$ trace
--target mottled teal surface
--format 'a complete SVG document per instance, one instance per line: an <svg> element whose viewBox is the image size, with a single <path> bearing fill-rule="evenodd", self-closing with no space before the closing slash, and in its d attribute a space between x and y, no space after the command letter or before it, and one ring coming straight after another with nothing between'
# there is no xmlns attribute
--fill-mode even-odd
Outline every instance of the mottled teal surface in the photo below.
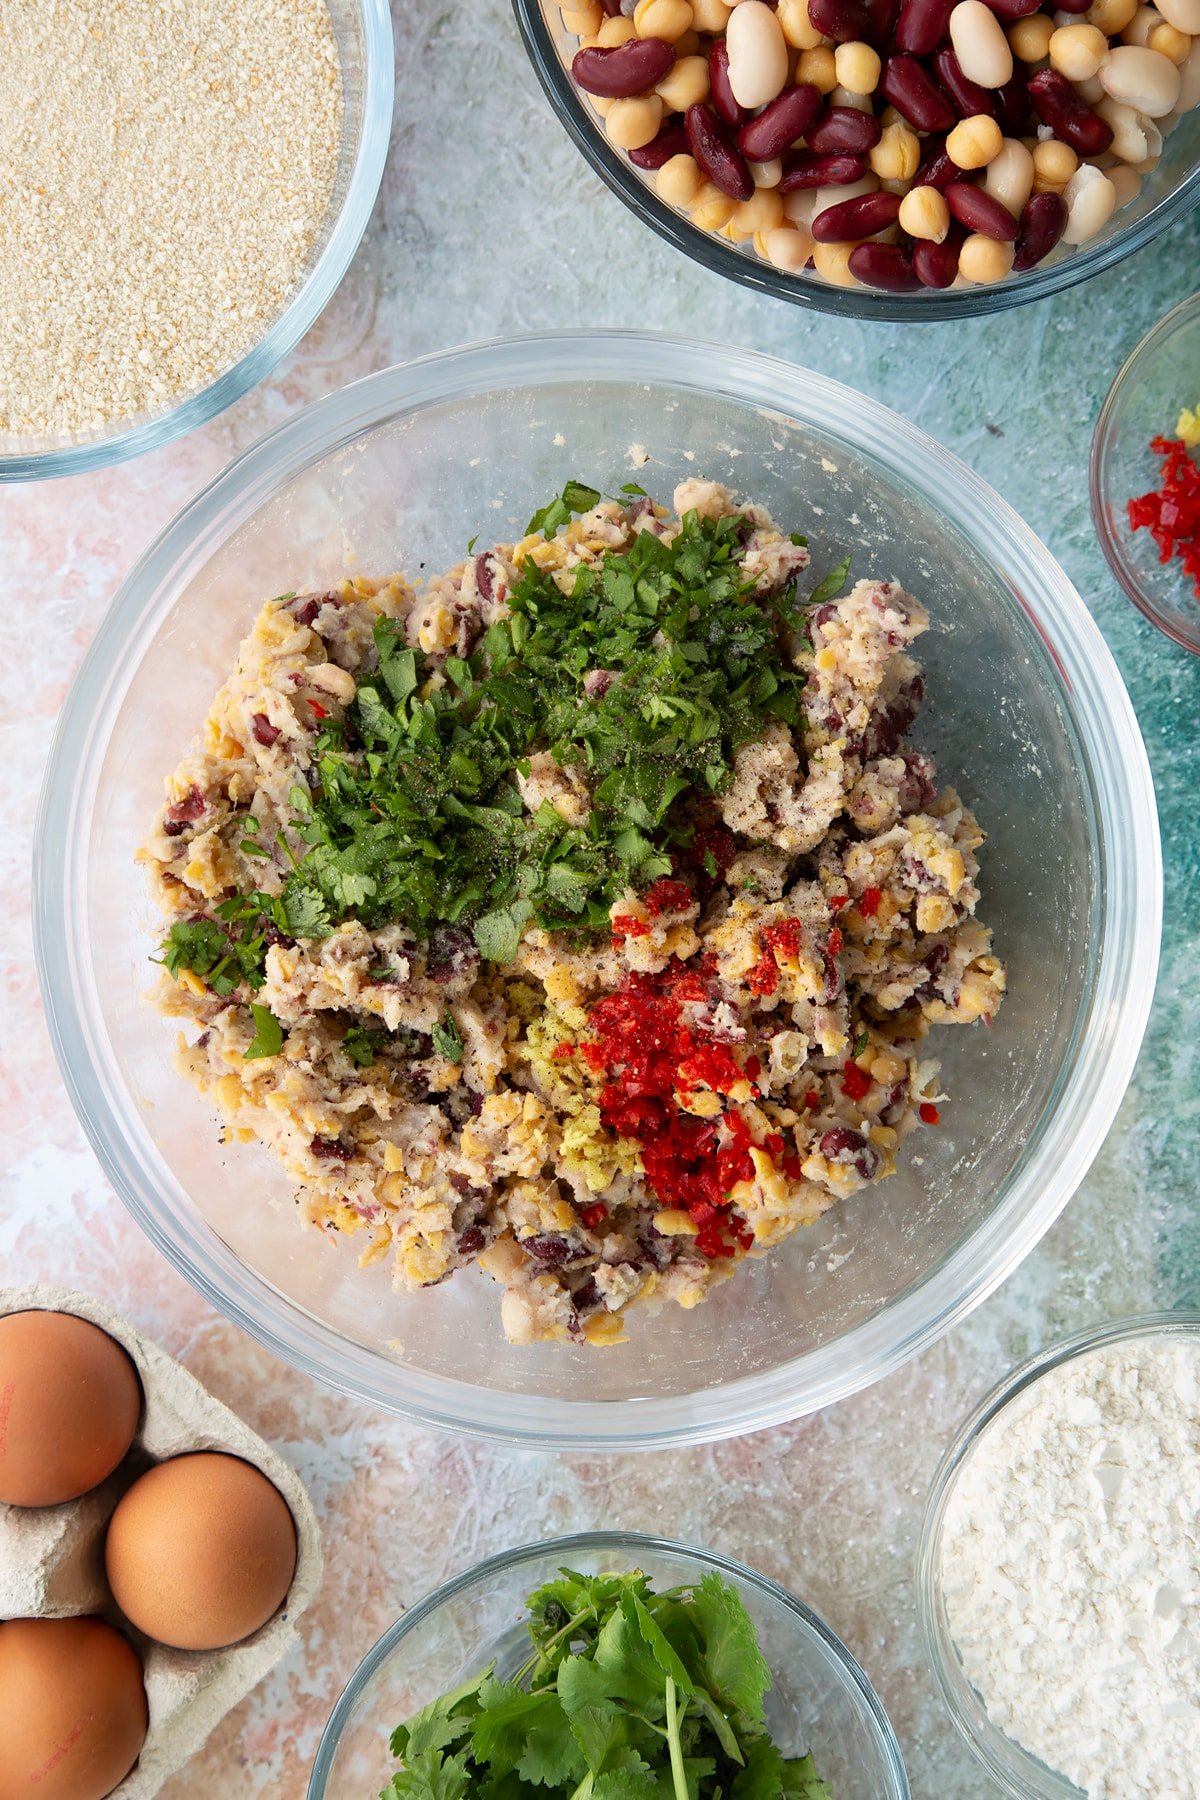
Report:
<svg viewBox="0 0 1200 1800"><path fill-rule="evenodd" d="M784 1581L826 1616L869 1668L900 1734L917 1800L993 1800L997 1791L954 1735L923 1661L912 1602L912 1561L925 1496L945 1442L967 1410L1013 1361L1067 1331L1132 1310L1200 1304L1198 857L1195 825L1200 662L1158 635L1117 590L1092 535L1085 482L1091 430L1109 381L1143 332L1200 280L1200 230L1196 217L1135 259L1056 300L976 322L904 327L838 321L753 295L695 267L642 228L582 163L543 99L503 0L471 8L393 0L398 39L396 128L385 185L364 248L329 310L286 368L202 433L114 472L0 500L0 539L17 604L0 612L0 744L16 795L0 857L8 929L0 1002L12 1011L0 1144L15 1200L0 1221L0 1251L9 1280L57 1277L113 1295L131 1318L184 1356L303 1469L317 1497L330 1544L324 1600L302 1629L303 1647L163 1793L179 1800L230 1794L295 1800L335 1691L375 1635L426 1589L478 1557L548 1532L611 1524L709 1542ZM937 436L992 482L1053 548L1095 615L1125 675L1146 739L1159 792L1166 868L1166 928L1158 996L1136 1077L1103 1152L1059 1223L996 1296L915 1364L827 1413L771 1434L654 1457L548 1458L444 1440L320 1393L185 1296L173 1275L139 1278L143 1256L69 1114L35 1010L26 885L37 777L67 678L119 580L155 533L223 462L303 403L379 366L453 344L528 329L650 326L783 354L864 389Z"/></svg>

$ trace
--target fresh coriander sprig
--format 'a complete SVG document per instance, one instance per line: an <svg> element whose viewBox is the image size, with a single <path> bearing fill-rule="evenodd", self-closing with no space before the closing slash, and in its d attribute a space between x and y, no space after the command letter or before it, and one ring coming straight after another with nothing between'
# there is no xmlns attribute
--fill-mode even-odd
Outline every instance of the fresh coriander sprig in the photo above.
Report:
<svg viewBox="0 0 1200 1800"><path fill-rule="evenodd" d="M641 1571L589 1576L566 1569L527 1599L533 1654L510 1681L497 1680L494 1664L422 1709L392 1734L391 1749L401 1763L380 1800L520 1800L524 1794L544 1800L783 1800L832 1800L809 1757L786 1757L773 1742L765 1723L764 1698L772 1679L739 1592L712 1572L695 1585L656 1593Z"/></svg>

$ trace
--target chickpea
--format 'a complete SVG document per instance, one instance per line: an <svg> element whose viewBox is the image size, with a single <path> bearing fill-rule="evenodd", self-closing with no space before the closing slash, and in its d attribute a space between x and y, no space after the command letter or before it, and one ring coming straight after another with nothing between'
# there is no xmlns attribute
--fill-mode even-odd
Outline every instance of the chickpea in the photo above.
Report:
<svg viewBox="0 0 1200 1800"><path fill-rule="evenodd" d="M699 33L692 28L675 41L675 47L677 58L685 57L702 53L702 41Z"/></svg>
<svg viewBox="0 0 1200 1800"><path fill-rule="evenodd" d="M718 35L724 32L732 7L723 0L692 0L693 25L698 31Z"/></svg>
<svg viewBox="0 0 1200 1800"><path fill-rule="evenodd" d="M663 104L656 94L617 99L613 103L605 120L606 135L616 147L626 150L640 149L652 141L657 134L663 118Z"/></svg>
<svg viewBox="0 0 1200 1800"><path fill-rule="evenodd" d="M875 90L881 77L882 67L880 55L869 45L859 40L838 44L834 53L838 85L855 95L871 95Z"/></svg>
<svg viewBox="0 0 1200 1800"><path fill-rule="evenodd" d="M687 209L694 203L704 183L704 178L694 159L685 152L670 158L657 172L655 179L656 192L667 204Z"/></svg>
<svg viewBox="0 0 1200 1800"><path fill-rule="evenodd" d="M796 84L811 83L823 94L829 94L838 85L834 51L826 45L802 50L797 62L795 78Z"/></svg>
<svg viewBox="0 0 1200 1800"><path fill-rule="evenodd" d="M920 162L920 140L906 123L888 124L879 141L869 153L869 167L882 180L909 180L915 175Z"/></svg>
<svg viewBox="0 0 1200 1800"><path fill-rule="evenodd" d="M712 232L722 231L731 219L737 203L711 182L706 181L697 192L690 209L693 222L699 229Z"/></svg>
<svg viewBox="0 0 1200 1800"><path fill-rule="evenodd" d="M1148 45L1149 32L1161 21L1161 16L1153 6L1146 4L1139 4L1137 11L1132 19L1122 31L1120 35L1122 43L1127 46L1144 47Z"/></svg>
<svg viewBox="0 0 1200 1800"><path fill-rule="evenodd" d="M689 0L638 0L633 16L635 31L639 37L656 37L672 44L693 26L693 11Z"/></svg>
<svg viewBox="0 0 1200 1800"><path fill-rule="evenodd" d="M817 273L830 284L841 287L852 287L859 284L848 266L850 254L857 248L857 243L813 243L812 256Z"/></svg>
<svg viewBox="0 0 1200 1800"><path fill-rule="evenodd" d="M902 201L898 221L900 228L915 239L926 239L940 244L946 238L950 223L949 209L943 194L933 187L925 184L912 188Z"/></svg>
<svg viewBox="0 0 1200 1800"><path fill-rule="evenodd" d="M777 17L787 42L795 49L803 50L817 48L825 42L822 35L813 25L809 16L807 0L778 0Z"/></svg>
<svg viewBox="0 0 1200 1800"><path fill-rule="evenodd" d="M1096 76L1109 53L1108 37L1093 25L1084 23L1067 26L1055 30L1049 41L1048 53L1051 67L1071 81L1086 81Z"/></svg>
<svg viewBox="0 0 1200 1800"><path fill-rule="evenodd" d="M1034 13L1018 20L1010 27L1007 36L1013 54L1019 61L1030 64L1041 62L1048 54L1050 41L1055 32L1054 21L1044 13Z"/></svg>
<svg viewBox="0 0 1200 1800"><path fill-rule="evenodd" d="M1079 160L1074 150L1057 139L1046 139L1038 142L1032 153L1034 168L1034 192L1060 191L1076 172Z"/></svg>
<svg viewBox="0 0 1200 1800"><path fill-rule="evenodd" d="M971 233L962 243L959 259L959 273L968 282L983 285L989 285L1004 279L1011 271L1015 253L1013 243L1003 243L979 233Z"/></svg>
<svg viewBox="0 0 1200 1800"><path fill-rule="evenodd" d="M709 70L707 58L699 55L677 58L673 67L656 86L655 90L668 112L686 112L691 105L705 100L709 93Z"/></svg>
<svg viewBox="0 0 1200 1800"><path fill-rule="evenodd" d="M605 48L616 48L637 36L633 20L620 15L605 18L596 36L598 46Z"/></svg>
<svg viewBox="0 0 1200 1800"><path fill-rule="evenodd" d="M784 223L783 198L774 188L760 188L748 200L738 203L730 221L732 226L744 237L751 237L758 232L765 232L779 227Z"/></svg>
<svg viewBox="0 0 1200 1800"><path fill-rule="evenodd" d="M972 170L984 167L998 155L1003 145L1003 133L997 121L988 114L975 114L963 120L948 133L945 145L946 152L960 169Z"/></svg>
<svg viewBox="0 0 1200 1800"><path fill-rule="evenodd" d="M1157 51L1180 67L1186 61L1191 51L1193 40L1191 36L1164 21L1153 28L1147 41L1147 47Z"/></svg>
<svg viewBox="0 0 1200 1800"><path fill-rule="evenodd" d="M599 30L605 15L597 0L593 0L593 4L576 11L563 8L562 17L565 30L575 36L582 38L595 35Z"/></svg>
<svg viewBox="0 0 1200 1800"><path fill-rule="evenodd" d="M764 253L773 266L791 273L798 273L804 270L815 248L810 232L795 227L781 226L766 233L763 242Z"/></svg>
<svg viewBox="0 0 1200 1800"><path fill-rule="evenodd" d="M1138 9L1139 0L1094 0L1084 16L1087 21L1111 38L1118 36L1132 21Z"/></svg>

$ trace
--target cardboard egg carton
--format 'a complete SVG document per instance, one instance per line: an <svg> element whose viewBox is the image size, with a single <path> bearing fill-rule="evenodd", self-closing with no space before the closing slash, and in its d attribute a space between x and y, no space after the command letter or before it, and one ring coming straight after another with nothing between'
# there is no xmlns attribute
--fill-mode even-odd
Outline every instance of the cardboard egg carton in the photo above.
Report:
<svg viewBox="0 0 1200 1800"><path fill-rule="evenodd" d="M20 1508L0 1504L0 1619L100 1615L126 1632L142 1656L149 1715L148 1733L138 1762L110 1800L147 1800L199 1748L220 1719L265 1676L295 1642L297 1620L316 1594L322 1567L319 1528L311 1501L295 1472L255 1433L174 1360L95 1297L45 1285L0 1291L0 1316L30 1310L72 1313L96 1325L124 1347L137 1368L144 1396L138 1433L128 1457L104 1484L78 1500L50 1508ZM208 1652L184 1651L159 1645L131 1628L114 1604L104 1578L104 1539L108 1521L122 1495L151 1464L196 1450L228 1452L257 1467L286 1499L297 1531L297 1566L283 1608L252 1636L227 1649Z"/></svg>

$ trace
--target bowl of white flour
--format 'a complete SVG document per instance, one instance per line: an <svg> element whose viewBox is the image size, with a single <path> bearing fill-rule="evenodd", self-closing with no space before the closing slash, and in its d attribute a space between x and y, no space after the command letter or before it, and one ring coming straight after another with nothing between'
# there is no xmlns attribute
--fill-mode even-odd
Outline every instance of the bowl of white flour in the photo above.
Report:
<svg viewBox="0 0 1200 1800"><path fill-rule="evenodd" d="M1023 1364L986 1398L956 1436L938 1472L927 1508L918 1565L918 1597L927 1654L955 1724L1006 1794L1033 1800L1195 1800L1200 1729L1200 1312L1130 1318L1075 1336Z"/></svg>

